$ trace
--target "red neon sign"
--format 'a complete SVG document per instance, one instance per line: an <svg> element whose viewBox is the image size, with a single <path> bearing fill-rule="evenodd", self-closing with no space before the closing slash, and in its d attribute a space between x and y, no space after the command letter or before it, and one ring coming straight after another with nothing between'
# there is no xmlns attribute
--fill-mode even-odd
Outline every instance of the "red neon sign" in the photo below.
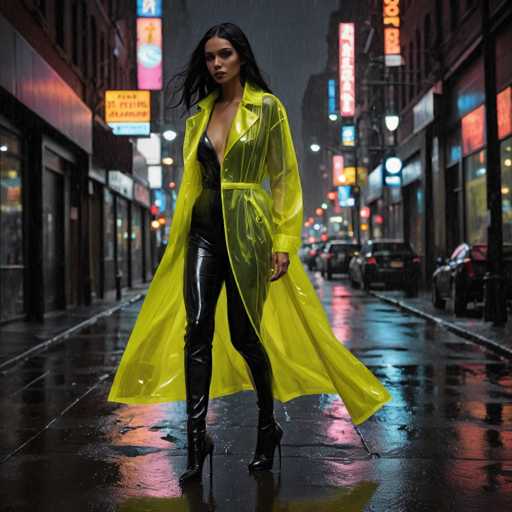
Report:
<svg viewBox="0 0 512 512"><path fill-rule="evenodd" d="M462 118L462 122L461 126L462 130L462 137L463 155L465 156L474 152L481 148L485 145L486 141L485 126L486 128L485 117L485 106L482 105Z"/></svg>
<svg viewBox="0 0 512 512"><path fill-rule="evenodd" d="M500 140L503 139L512 133L512 87L508 87L497 95L497 104L498 126L498 136Z"/></svg>
<svg viewBox="0 0 512 512"><path fill-rule="evenodd" d="M354 23L339 23L339 86L340 116L350 117L354 116L355 112L355 28Z"/></svg>

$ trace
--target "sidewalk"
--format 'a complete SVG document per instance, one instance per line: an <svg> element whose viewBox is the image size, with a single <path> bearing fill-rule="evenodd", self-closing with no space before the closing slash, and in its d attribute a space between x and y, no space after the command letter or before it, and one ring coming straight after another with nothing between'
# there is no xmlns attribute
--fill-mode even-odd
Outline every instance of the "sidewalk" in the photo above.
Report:
<svg viewBox="0 0 512 512"><path fill-rule="evenodd" d="M123 292L121 301L111 300L100 300L89 306L80 306L73 309L57 312L53 315L46 318L44 322L28 321L23 320L10 322L0 326L0 372L6 368L29 356L63 340L73 333L77 332L85 327L94 323L101 317L110 315L119 309L144 298L150 283L143 283Z"/></svg>
<svg viewBox="0 0 512 512"><path fill-rule="evenodd" d="M417 298L406 298L402 291L390 291L372 290L370 293L378 298L401 308L411 313L433 321L441 325L448 330L464 338L480 344L502 355L512 358L512 319L510 314L506 325L498 327L493 326L492 322L484 322L481 308L469 309L464 317L455 317L450 302L447 302L445 310L440 310L433 307L430 292L421 292Z"/></svg>

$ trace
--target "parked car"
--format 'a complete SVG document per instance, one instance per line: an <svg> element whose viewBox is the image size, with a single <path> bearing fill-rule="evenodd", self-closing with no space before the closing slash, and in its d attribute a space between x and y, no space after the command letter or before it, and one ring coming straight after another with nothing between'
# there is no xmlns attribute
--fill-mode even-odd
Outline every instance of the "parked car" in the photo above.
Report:
<svg viewBox="0 0 512 512"><path fill-rule="evenodd" d="M324 243L315 242L313 243L309 243L303 244L300 254L301 259L310 271L317 270L317 258L318 254L322 247L323 247Z"/></svg>
<svg viewBox="0 0 512 512"><path fill-rule="evenodd" d="M471 245L464 242L455 249L449 259L438 258L437 263L438 267L432 275L432 304L439 309L444 309L446 301L451 299L455 316L460 316L466 313L468 302L482 302L484 297L484 276L488 270L487 259L487 244L477 244ZM505 243L503 253L504 273L507 280L506 286L508 298L512 299L512 245Z"/></svg>
<svg viewBox="0 0 512 512"><path fill-rule="evenodd" d="M361 247L360 244L348 241L340 240L332 240L326 244L321 254L320 270L322 277L324 277L328 280L332 280L332 275L336 273L347 273L348 271L349 263L354 254L359 251Z"/></svg>
<svg viewBox="0 0 512 512"><path fill-rule="evenodd" d="M327 242L320 242L319 244L318 242L317 250L315 258L315 262L314 267L315 265L315 270L321 270L322 268L322 257L323 251L324 251L327 244Z"/></svg>
<svg viewBox="0 0 512 512"><path fill-rule="evenodd" d="M362 287L367 291L375 283L382 283L387 287L398 287L403 289L408 296L417 296L419 288L420 270L420 259L409 244L403 241L382 239L382 240L371 240L363 245L360 252L354 255L349 264L349 277L351 284L354 288Z"/></svg>

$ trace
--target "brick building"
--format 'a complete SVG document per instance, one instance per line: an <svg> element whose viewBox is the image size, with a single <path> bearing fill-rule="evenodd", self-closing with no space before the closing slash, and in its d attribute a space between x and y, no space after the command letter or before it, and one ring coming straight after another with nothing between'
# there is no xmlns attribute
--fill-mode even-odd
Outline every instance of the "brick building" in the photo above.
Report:
<svg viewBox="0 0 512 512"><path fill-rule="evenodd" d="M103 119L104 89L130 89L135 87L135 4L128 0L93 1L77 0L0 0L0 163L1 185L0 234L0 322L27 317L42 320L47 314L93 301L115 293L117 274L124 288L149 279L151 273L150 192L147 180L147 167L129 139L114 137Z"/></svg>

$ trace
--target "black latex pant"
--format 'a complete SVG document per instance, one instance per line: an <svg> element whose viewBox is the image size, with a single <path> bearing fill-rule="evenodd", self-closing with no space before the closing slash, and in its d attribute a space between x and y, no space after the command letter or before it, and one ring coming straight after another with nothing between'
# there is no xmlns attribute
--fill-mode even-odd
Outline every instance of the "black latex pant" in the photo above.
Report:
<svg viewBox="0 0 512 512"><path fill-rule="evenodd" d="M259 412L259 425L266 425L273 420L273 403L271 366L266 352L253 328L239 294L229 261L224 238L221 231L213 229L209 233L191 229L188 244L184 280L184 294L187 317L185 340L185 370L188 424L188 430L198 432L205 429L212 369L212 343L214 331L214 318L217 301L224 281L226 285L228 319L231 339L234 346L244 358L250 370L257 397Z"/></svg>

